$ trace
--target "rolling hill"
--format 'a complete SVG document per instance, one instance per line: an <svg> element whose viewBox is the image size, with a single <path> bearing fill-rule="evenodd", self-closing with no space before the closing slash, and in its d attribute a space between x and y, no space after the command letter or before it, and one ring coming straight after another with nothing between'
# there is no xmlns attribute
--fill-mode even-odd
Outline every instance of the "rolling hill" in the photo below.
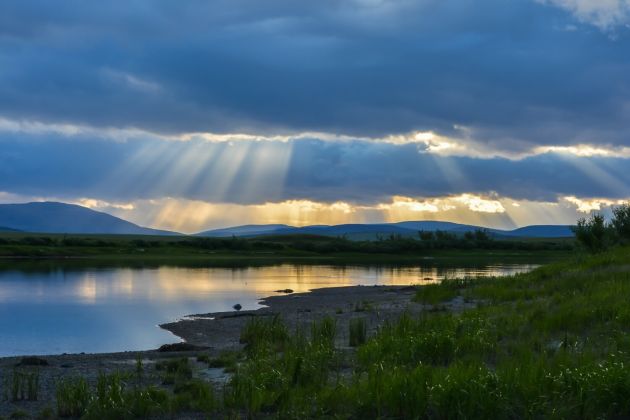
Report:
<svg viewBox="0 0 630 420"><path fill-rule="evenodd" d="M214 237L251 237L267 235L297 235L344 236L349 239L362 240L374 239L391 235L397 235L411 237L417 237L419 231L444 231L460 235L470 231L483 230L498 238L553 238L572 237L573 233L570 226L562 225L541 225L529 226L511 230L488 229L478 226L436 221L407 221L406 222L375 224L360 224L324 225L297 227L282 225L250 225L206 231L197 234L197 236Z"/></svg>
<svg viewBox="0 0 630 420"><path fill-rule="evenodd" d="M3 233L10 232L22 232L19 230L10 228L2 226L0 226L0 232L5 232Z"/></svg>
<svg viewBox="0 0 630 420"><path fill-rule="evenodd" d="M0 204L0 225L9 231L15 231L45 233L99 234L125 234L148 235L177 235L177 233L143 227L105 213L92 210L81 206L56 202L35 202L23 204Z"/></svg>
<svg viewBox="0 0 630 420"><path fill-rule="evenodd" d="M298 235L341 236L354 240L372 240L398 234L404 237L417 237L419 231L444 231L462 236L466 231L485 230L496 238L552 238L573 237L570 225L534 225L511 230L488 229L478 226L439 221L406 221L394 223L364 224L319 225L296 227L283 224L255 225L245 225L199 232L196 236L211 237L253 237L271 235ZM106 213L96 211L77 205L55 202L35 202L23 204L0 204L0 232L68 233L75 234L123 234L146 235L180 235L179 233L142 227Z"/></svg>

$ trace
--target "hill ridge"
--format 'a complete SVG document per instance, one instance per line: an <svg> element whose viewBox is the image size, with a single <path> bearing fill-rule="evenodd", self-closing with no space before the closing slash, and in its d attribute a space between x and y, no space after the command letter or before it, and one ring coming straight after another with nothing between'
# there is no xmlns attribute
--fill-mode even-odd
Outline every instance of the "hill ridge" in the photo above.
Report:
<svg viewBox="0 0 630 420"><path fill-rule="evenodd" d="M127 234L150 235L175 235L179 233L143 227L107 213L90 209L81 205L50 201L36 202L13 204L0 204L0 226L16 231L36 233L100 234Z"/></svg>

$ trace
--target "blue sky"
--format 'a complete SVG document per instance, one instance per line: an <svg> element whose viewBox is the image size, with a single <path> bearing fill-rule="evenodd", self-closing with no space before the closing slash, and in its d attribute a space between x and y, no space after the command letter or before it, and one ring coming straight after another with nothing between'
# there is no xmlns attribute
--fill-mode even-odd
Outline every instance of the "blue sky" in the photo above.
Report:
<svg viewBox="0 0 630 420"><path fill-rule="evenodd" d="M0 3L0 202L55 200L84 204L147 225L191 232L207 228L246 223L286 223L293 224L394 221L406 219L439 219L509 227L532 223L569 223L591 211L605 211L630 197L630 1L626 0L416 0L326 0L314 2L234 0L169 2L144 0L103 2L10 0Z"/></svg>

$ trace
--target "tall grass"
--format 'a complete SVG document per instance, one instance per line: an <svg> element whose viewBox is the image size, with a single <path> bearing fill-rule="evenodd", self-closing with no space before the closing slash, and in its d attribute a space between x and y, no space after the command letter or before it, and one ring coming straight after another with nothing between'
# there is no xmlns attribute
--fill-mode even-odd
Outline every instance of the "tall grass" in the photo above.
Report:
<svg viewBox="0 0 630 420"><path fill-rule="evenodd" d="M281 336L283 341L281 348L275 345L278 341L278 335L270 333L268 327L256 330L265 332L256 338L257 352L248 352L248 358L239 366L225 388L224 395L225 406L229 409L244 410L251 416L261 412L276 412L300 416L311 412L313 399L317 392L328 384L332 373L338 369L338 355L334 346L337 330L334 318L327 317L312 324L310 338L299 331L292 335L284 334L288 330L280 318L273 319L273 329L283 332Z"/></svg>
<svg viewBox="0 0 630 420"><path fill-rule="evenodd" d="M166 360L156 363L156 370L164 372L163 379L163 385L172 385L178 382L188 380L192 378L193 372L188 359L187 357L170 360Z"/></svg>
<svg viewBox="0 0 630 420"><path fill-rule="evenodd" d="M59 417L81 417L85 412L91 399L91 393L86 380L82 378L76 378L72 379L63 379L56 385L57 413Z"/></svg>
<svg viewBox="0 0 630 420"><path fill-rule="evenodd" d="M267 352L250 353L226 388L226 406L252 414L264 412L286 417L417 418L623 418L630 416L630 307L627 303L630 292L630 250L624 249L592 257L577 256L569 262L541 268L530 273L508 278L450 281L420 289L416 299L423 303L438 304L460 295L478 304L459 313L427 312L420 316L402 315L399 319L383 324L374 336L357 345L356 360L351 365L353 373L341 374L340 355L328 333L329 319L313 326L310 340L302 334L286 337L282 350L267 344ZM362 336L360 321L351 321L351 336Z"/></svg>
<svg viewBox="0 0 630 420"><path fill-rule="evenodd" d="M29 371L25 371L14 369L10 376L5 377L3 383L4 395L5 399L12 401L35 401L38 399L39 391L39 370Z"/></svg>
<svg viewBox="0 0 630 420"><path fill-rule="evenodd" d="M171 401L168 393L164 390L153 387L142 388L129 386L125 383L124 378L121 374L116 373L108 375L100 374L93 389L83 378L66 379L59 382L56 389L57 413L58 417L67 417L89 419L111 419L144 418L168 413L171 408Z"/></svg>
<svg viewBox="0 0 630 420"><path fill-rule="evenodd" d="M278 350L282 348L288 339L289 335L288 329L284 323L280 318L278 314L272 317L254 317L249 320L241 332L240 341L245 347L248 352L254 353L260 350L265 350L265 346L271 346Z"/></svg>
<svg viewBox="0 0 630 420"><path fill-rule="evenodd" d="M357 347L365 343L367 336L367 327L365 318L354 318L350 320L349 327L349 346L353 347Z"/></svg>
<svg viewBox="0 0 630 420"><path fill-rule="evenodd" d="M444 303L451 300L459 295L460 290L465 289L469 285L472 280L470 279L446 279L439 283L435 283L419 286L416 292L414 299L416 302L433 305Z"/></svg>

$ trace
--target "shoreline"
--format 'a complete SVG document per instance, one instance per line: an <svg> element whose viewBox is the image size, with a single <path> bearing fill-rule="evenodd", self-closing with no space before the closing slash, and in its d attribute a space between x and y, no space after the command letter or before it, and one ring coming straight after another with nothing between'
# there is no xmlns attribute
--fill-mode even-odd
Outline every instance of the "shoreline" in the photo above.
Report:
<svg viewBox="0 0 630 420"><path fill-rule="evenodd" d="M219 389L230 376L221 369L208 369L207 365L195 360L198 355L203 354L211 358L217 358L222 352L242 349L239 339L241 330L249 320L255 317L281 316L291 330L310 328L312 321L328 316L335 320L337 328L336 346L343 350L351 351L348 345L350 319L363 318L366 322L369 335L384 322L395 319L404 312L414 315L431 308L413 301L417 286L402 286L347 286L312 289L308 292L269 296L260 300L264 307L254 310L219 312L188 315L176 321L159 325L164 329L194 348L186 350L184 345L177 351L162 351L158 349L109 353L88 353L40 355L34 356L47 362L44 366L18 366L21 360L30 355L0 357L0 376L8 378L15 370L38 371L40 388L38 401L3 401L0 405L0 416L7 416L17 410L35 414L47 407L54 407L56 385L61 378L82 377L93 385L100 373L128 372L134 374L137 360L141 360L146 372L145 384L161 386L161 380L155 366L157 361L184 357L190 359L196 375ZM439 308L445 310L459 311L473 304L456 299Z"/></svg>
<svg viewBox="0 0 630 420"><path fill-rule="evenodd" d="M209 323L216 321L226 323L230 320L247 319L258 316L268 316L277 314L286 315L310 313L321 315L341 315L336 313L340 308L345 313L360 313L378 308L371 307L355 310L356 304L361 304L365 301L371 299L378 303L385 303L400 300L400 296L407 296L401 300L410 302L417 286L403 285L373 285L367 286L359 285L347 286L323 287L297 293L292 292L281 295L270 295L262 298L258 301L263 307L251 310L213 312L185 315L174 321L155 325L171 334L182 342L204 347L215 348L224 348L222 341L223 337L212 334L212 330L204 331ZM17 360L25 357L58 358L96 356L116 357L118 355L135 355L139 353L156 353L159 349L148 349L144 350L125 350L117 352L27 354L7 356L0 356L0 364L6 360ZM391 299L393 295L398 295L399 299ZM304 306L301 310L296 306ZM167 344L179 343L175 341ZM319 300L326 299L325 303ZM315 305L317 311L313 311Z"/></svg>

